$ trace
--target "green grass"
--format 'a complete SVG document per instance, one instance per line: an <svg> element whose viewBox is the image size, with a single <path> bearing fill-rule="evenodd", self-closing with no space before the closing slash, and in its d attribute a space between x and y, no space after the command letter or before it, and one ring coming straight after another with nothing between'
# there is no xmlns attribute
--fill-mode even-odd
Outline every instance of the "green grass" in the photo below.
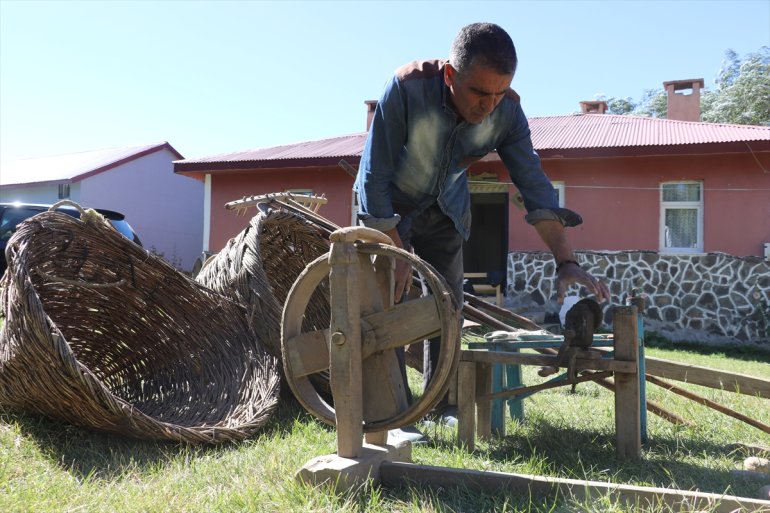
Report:
<svg viewBox="0 0 770 513"><path fill-rule="evenodd" d="M284 404L265 429L251 441L212 447L197 447L134 440L90 431L52 420L0 409L0 511L7 512L118 512L487 512L619 512L628 510L606 498L577 502L554 497L531 497L502 493L487 496L461 488L433 489L403 487L398 489L366 488L355 493L336 495L326 488L316 489L298 483L293 475L309 458L335 452L335 432L292 404ZM432 443L413 446L414 463L686 489L753 497L764 483L730 476L730 470L739 469L747 453L730 445L737 442L770 445L770 435L736 420L648 384L648 395L696 425L681 428L649 414L648 437L641 462L626 462L615 459L614 402L612 393L591 383L579 384L574 394L566 387L544 391L525 400L525 423L507 419L506 437L478 443L473 454L455 446L453 431L444 427L427 430ZM770 356L760 353L733 358L721 352L705 354L668 348L648 348L648 355L770 378ZM770 401L696 386L683 386L770 425ZM525 367L525 382L538 382L534 368Z"/></svg>

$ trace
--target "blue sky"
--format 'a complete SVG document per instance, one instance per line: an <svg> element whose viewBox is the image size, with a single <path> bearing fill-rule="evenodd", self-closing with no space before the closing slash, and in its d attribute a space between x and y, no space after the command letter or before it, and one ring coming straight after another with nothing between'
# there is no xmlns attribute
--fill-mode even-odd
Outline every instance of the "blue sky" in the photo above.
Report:
<svg viewBox="0 0 770 513"><path fill-rule="evenodd" d="M521 95L523 108L529 117L570 114L578 109L578 102L603 96L641 99L645 89L661 89L664 81L702 77L711 88L728 48L743 56L770 44L770 0L648 1L390 1L141 1L0 0L0 161L167 141L188 158L331 137L365 130L365 101L378 98L393 69L412 59L446 57L453 36L462 25L480 20L498 23L511 33L521 61L512 86Z"/></svg>

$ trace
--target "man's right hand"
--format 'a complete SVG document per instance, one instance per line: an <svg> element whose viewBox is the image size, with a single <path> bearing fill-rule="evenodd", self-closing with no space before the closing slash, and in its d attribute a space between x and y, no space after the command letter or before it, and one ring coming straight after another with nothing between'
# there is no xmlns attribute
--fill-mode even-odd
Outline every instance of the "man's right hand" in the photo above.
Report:
<svg viewBox="0 0 770 513"><path fill-rule="evenodd" d="M394 298L395 303L399 303L404 295L409 292L412 281L412 267L406 260L397 258L396 261L395 273ZM395 246L401 249L405 249L396 228L384 232L393 240Z"/></svg>

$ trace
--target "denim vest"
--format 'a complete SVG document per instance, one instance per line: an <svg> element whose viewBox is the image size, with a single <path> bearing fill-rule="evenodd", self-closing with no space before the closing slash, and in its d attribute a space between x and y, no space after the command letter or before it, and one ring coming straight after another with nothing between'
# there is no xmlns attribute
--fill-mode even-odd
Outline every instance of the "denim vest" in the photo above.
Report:
<svg viewBox="0 0 770 513"><path fill-rule="evenodd" d="M533 218L559 218L548 213L538 216L537 212L558 208L556 192L541 168L540 159L533 147L527 120L520 106L517 94L510 90L490 115L480 124L470 124L460 119L451 106L443 75L444 61L414 61L400 68L389 82L376 108L361 159L355 186L360 202L359 218L364 225L386 231L398 225L400 233L409 227L410 219L435 203L450 217L459 233L467 240L471 226L470 199L466 171L469 165L496 150L521 194L531 222Z"/></svg>

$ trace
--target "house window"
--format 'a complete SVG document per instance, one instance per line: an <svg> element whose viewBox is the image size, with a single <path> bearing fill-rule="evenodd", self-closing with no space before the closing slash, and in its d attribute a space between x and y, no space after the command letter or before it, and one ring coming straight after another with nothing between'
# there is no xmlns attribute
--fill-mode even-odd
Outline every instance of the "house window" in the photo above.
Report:
<svg viewBox="0 0 770 513"><path fill-rule="evenodd" d="M703 252L703 191L701 182L670 182L661 184L660 239L660 247L662 252L675 253L698 253Z"/></svg>
<svg viewBox="0 0 770 513"><path fill-rule="evenodd" d="M59 184L58 187L58 198L61 199L68 199L70 196L70 184Z"/></svg>
<svg viewBox="0 0 770 513"><path fill-rule="evenodd" d="M558 206L563 208L565 205L565 186L564 182L551 182L557 194Z"/></svg>

